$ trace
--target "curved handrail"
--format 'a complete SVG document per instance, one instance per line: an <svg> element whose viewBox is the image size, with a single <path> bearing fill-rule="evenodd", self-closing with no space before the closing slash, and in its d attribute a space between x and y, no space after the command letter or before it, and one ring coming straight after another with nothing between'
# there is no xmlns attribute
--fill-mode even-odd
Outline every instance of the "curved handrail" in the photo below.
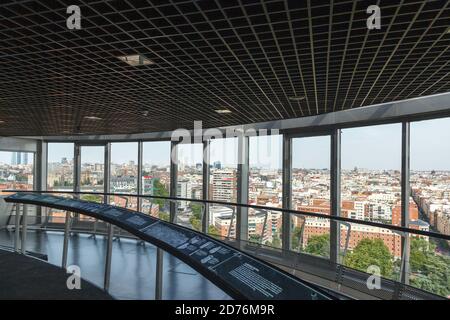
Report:
<svg viewBox="0 0 450 320"><path fill-rule="evenodd" d="M260 210L266 210L279 211L284 213L309 216L327 219L341 222L345 222L371 226L408 233L431 237L450 241L450 235L442 234L423 230L413 229L406 227L385 224L376 222L361 220L338 216L334 216L318 213L294 210L290 209L263 206L221 201L200 199L195 199L179 197L144 195L121 193L108 193L94 192L72 191L44 190L46 191L26 190L2 190L2 192L17 192L38 193L71 194L109 196L120 196L156 199L162 199L172 201L182 201L197 202L205 204L214 204L250 208Z"/></svg>
<svg viewBox="0 0 450 320"><path fill-rule="evenodd" d="M44 196L36 192L30 199L20 194L26 192L19 192L7 197L5 201L13 203L29 204L59 209L90 216L109 223L108 240L110 244L113 234L111 226L117 226L169 253L186 263L219 287L227 294L236 299L336 299L339 294L334 294L320 286L294 276L274 265L269 264L261 259L250 255L210 236L194 230L143 214L129 209L81 200L54 196ZM26 230L26 210L24 216L22 230ZM107 256L111 256L112 245L108 245ZM24 247L25 239L22 239L22 249ZM105 278L105 284L107 278L109 288L109 276ZM110 269L110 259L107 265ZM67 234L70 229L66 229ZM104 273L109 275L109 271Z"/></svg>

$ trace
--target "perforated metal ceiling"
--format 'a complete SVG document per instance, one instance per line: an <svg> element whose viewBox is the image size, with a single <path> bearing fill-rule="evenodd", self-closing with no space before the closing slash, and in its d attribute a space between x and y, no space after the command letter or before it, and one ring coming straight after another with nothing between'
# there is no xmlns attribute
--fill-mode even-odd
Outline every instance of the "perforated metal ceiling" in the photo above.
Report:
<svg viewBox="0 0 450 320"><path fill-rule="evenodd" d="M265 1L247 0L147 1L131 0L109 1L2 1L0 25L0 119L0 135L60 135L82 133L130 133L191 128L194 120L203 120L204 128L298 117L449 91L450 1L363 1L287 0ZM366 7L377 3L381 8L381 30L368 30L366 26ZM77 3L81 9L81 30L68 30L66 26L66 7ZM116 57L137 53L151 60L155 63L137 67L130 66ZM226 108L232 110L230 114L219 114L213 110ZM294 96L305 98L298 101L289 100ZM97 116L103 120L84 118Z"/></svg>

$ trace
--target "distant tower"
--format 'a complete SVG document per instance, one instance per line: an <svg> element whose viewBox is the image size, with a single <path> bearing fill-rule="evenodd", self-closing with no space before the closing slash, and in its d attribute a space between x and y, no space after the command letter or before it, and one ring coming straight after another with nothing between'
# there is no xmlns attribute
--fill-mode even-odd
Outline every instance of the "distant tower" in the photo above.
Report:
<svg viewBox="0 0 450 320"><path fill-rule="evenodd" d="M14 152L12 153L12 157L11 164L14 165L18 165L22 164L21 157L21 153L19 152Z"/></svg>
<svg viewBox="0 0 450 320"><path fill-rule="evenodd" d="M28 165L28 153L23 153L22 156L22 164L24 165Z"/></svg>

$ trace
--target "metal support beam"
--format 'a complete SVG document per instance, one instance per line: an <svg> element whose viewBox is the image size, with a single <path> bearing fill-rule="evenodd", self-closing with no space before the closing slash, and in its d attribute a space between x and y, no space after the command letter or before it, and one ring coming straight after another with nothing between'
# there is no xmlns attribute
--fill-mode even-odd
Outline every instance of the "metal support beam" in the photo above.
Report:
<svg viewBox="0 0 450 320"><path fill-rule="evenodd" d="M22 223L21 244L21 252L22 254L26 254L26 246L27 228L27 223L28 209L28 205L24 204L23 205Z"/></svg>
<svg viewBox="0 0 450 320"><path fill-rule="evenodd" d="M282 168L283 172L282 179L282 188L283 200L282 202L283 208L292 209L291 175L292 161L292 138L285 134L283 136L283 161ZM282 233L281 237L282 243L282 248L286 250L291 250L291 217L288 213L283 213L282 218Z"/></svg>
<svg viewBox="0 0 450 320"><path fill-rule="evenodd" d="M249 138L243 134L238 135L238 174L237 197L237 202L246 204L248 201L248 194L249 172ZM248 241L248 208L238 207L236 214L236 238L239 240Z"/></svg>
<svg viewBox="0 0 450 320"><path fill-rule="evenodd" d="M37 151L34 155L34 164L35 162L34 171L34 190L46 190L47 181L47 143L42 141L37 140ZM46 210L40 206L36 206L36 223L42 224L43 223L42 219L43 213Z"/></svg>
<svg viewBox="0 0 450 320"><path fill-rule="evenodd" d="M110 192L110 178L111 166L110 168L111 160L111 143L107 143L105 146L104 159L104 192L106 193ZM104 203L107 204L109 203L109 197L105 195L104 199Z"/></svg>
<svg viewBox="0 0 450 320"><path fill-rule="evenodd" d="M401 196L402 200L401 209L402 207L401 216L401 223L403 227L409 227L409 211L410 187L410 122L402 122L402 156L401 189ZM410 245L410 239L408 235L402 237L401 247L402 251L402 255L404 258L402 262L403 266L402 267L401 282L405 284L409 284L409 267Z"/></svg>
<svg viewBox="0 0 450 320"><path fill-rule="evenodd" d="M113 237L114 227L112 224L108 223L107 232L107 244L106 259L105 263L104 284L104 289L107 293L109 291L110 283L111 264L112 258L112 253Z"/></svg>
<svg viewBox="0 0 450 320"><path fill-rule="evenodd" d="M137 193L139 194L143 194L142 178L143 174L143 142L139 140L138 145L138 172L137 189ZM137 211L140 212L142 211L142 205L143 199L139 197L137 199Z"/></svg>
<svg viewBox="0 0 450 320"><path fill-rule="evenodd" d="M204 140L203 143L203 174L202 179L203 177L202 195L203 199L208 200L209 198L210 171L210 140ZM202 221L202 233L208 233L209 217L209 205L205 203L203 212Z"/></svg>
<svg viewBox="0 0 450 320"><path fill-rule="evenodd" d="M171 155L170 178L170 196L172 197L176 197L177 195L177 186L178 164L178 152L177 143L173 141L171 143ZM177 203L176 202L170 201L170 221L174 223L175 215L176 217Z"/></svg>
<svg viewBox="0 0 450 320"><path fill-rule="evenodd" d="M158 248L157 247L156 256L156 268L155 289L155 300L162 300L162 296L163 276L163 255L164 253L162 249Z"/></svg>
<svg viewBox="0 0 450 320"><path fill-rule="evenodd" d="M62 264L61 264L63 269L67 269L68 249L69 239L70 235L71 219L71 212L66 211L65 224L64 236L63 245Z"/></svg>
<svg viewBox="0 0 450 320"><path fill-rule="evenodd" d="M331 138L331 162L330 166L331 180L330 192L331 204L331 216L340 216L341 212L341 200L340 196L341 192L341 180L340 182L341 174L341 129L334 129ZM340 241L340 226L339 222L330 220L330 260L334 263L339 263Z"/></svg>

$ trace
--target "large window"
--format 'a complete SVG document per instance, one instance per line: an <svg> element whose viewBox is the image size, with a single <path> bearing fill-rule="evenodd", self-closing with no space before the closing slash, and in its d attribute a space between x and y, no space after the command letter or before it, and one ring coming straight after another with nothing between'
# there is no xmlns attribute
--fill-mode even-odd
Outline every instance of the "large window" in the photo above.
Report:
<svg viewBox="0 0 450 320"><path fill-rule="evenodd" d="M128 142L126 143L111 143L110 183L110 190L114 193L123 193L136 194L138 191L138 142ZM136 210L137 208L137 197L114 196L109 199L111 204L129 208Z"/></svg>
<svg viewBox="0 0 450 320"><path fill-rule="evenodd" d="M267 206L268 210L259 210L249 209L248 214L248 236L250 241L264 244L276 247L281 247L282 215L281 211L270 210L270 207L282 208L282 136L278 135L269 135L267 136L257 136L249 138L249 203L258 205Z"/></svg>
<svg viewBox="0 0 450 320"><path fill-rule="evenodd" d="M73 191L74 185L74 143L48 143L47 189L50 190L69 191Z"/></svg>
<svg viewBox="0 0 450 320"><path fill-rule="evenodd" d="M209 158L210 178L209 192L208 199L223 202L237 202L237 179L238 157L237 150L238 146L237 138L224 138L211 140L209 150L210 154ZM209 206L209 233L223 237L235 237L236 217L236 206L214 205Z"/></svg>
<svg viewBox="0 0 450 320"><path fill-rule="evenodd" d="M143 154L142 183L142 194L146 195L161 196L169 197L170 193L170 170L171 148L171 141L157 141L153 142L143 142ZM151 215L168 221L170 214L170 205L169 201L161 199L144 199L142 202L142 212L144 212Z"/></svg>
<svg viewBox="0 0 450 320"><path fill-rule="evenodd" d="M388 224L400 225L401 199L400 171L401 167L401 124L382 125L347 129L342 130L342 150L341 159L342 163L341 188L341 215L345 217ZM386 229L356 224L352 224L349 232L349 225L340 224L340 240L342 259L347 266L367 272L369 267L374 265L380 268L381 275L390 278L399 279L399 270L398 265L401 259L401 235Z"/></svg>
<svg viewBox="0 0 450 320"><path fill-rule="evenodd" d="M12 152L0 151L0 190L11 189L32 190L34 185L34 153L18 152Z"/></svg>
<svg viewBox="0 0 450 320"><path fill-rule="evenodd" d="M330 215L330 136L318 136L316 137L292 138L292 166L291 175L292 209L300 211L319 213ZM292 250L329 258L330 252L330 220L326 219L301 215L293 215L291 218L291 246Z"/></svg>
<svg viewBox="0 0 450 320"><path fill-rule="evenodd" d="M411 190L409 227L450 235L450 118L416 122L412 122L410 126L411 138L411 150L410 163L411 167L410 178ZM410 269L409 280L412 285L446 297L450 296L450 259L449 255L450 249L450 242L440 241L434 238L424 237L411 237L410 242Z"/></svg>
<svg viewBox="0 0 450 320"><path fill-rule="evenodd" d="M178 159L177 186L177 197L186 198L203 199L203 144L187 144L181 143L176 146ZM181 225L198 230L201 230L201 219L205 209L201 203L189 201L177 201L177 218L176 222Z"/></svg>

